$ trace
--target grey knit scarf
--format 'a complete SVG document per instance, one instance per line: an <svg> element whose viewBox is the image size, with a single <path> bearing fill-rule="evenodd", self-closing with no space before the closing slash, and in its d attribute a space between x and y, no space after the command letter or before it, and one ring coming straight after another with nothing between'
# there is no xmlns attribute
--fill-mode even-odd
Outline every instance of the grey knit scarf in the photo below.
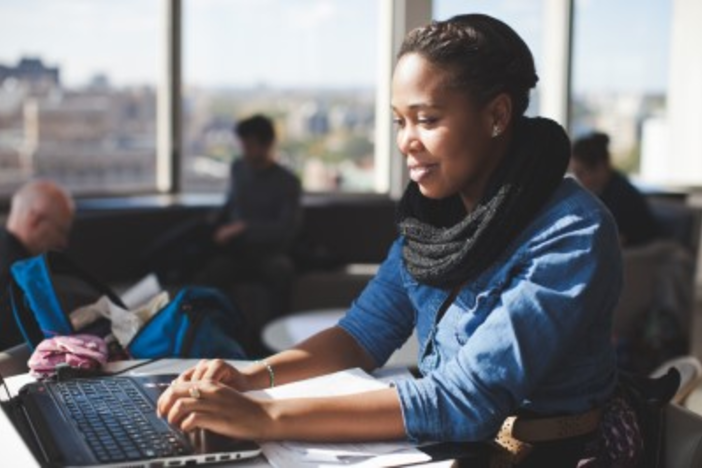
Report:
<svg viewBox="0 0 702 468"><path fill-rule="evenodd" d="M560 184L567 168L570 154L569 139L561 126L549 119L521 117L516 123L514 139L509 150L492 176L484 196L472 212L467 213L459 195L439 200L433 200L423 196L416 183L410 182L398 206L397 221L399 231L406 239L403 251L403 259L408 270L417 281L437 287L452 288L466 281L473 279L491 265L532 219Z"/></svg>

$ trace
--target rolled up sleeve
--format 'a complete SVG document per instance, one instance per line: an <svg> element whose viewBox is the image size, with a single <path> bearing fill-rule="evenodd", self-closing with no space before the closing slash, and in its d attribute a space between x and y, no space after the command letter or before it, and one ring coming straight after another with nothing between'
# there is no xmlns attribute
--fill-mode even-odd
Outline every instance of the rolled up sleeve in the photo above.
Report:
<svg viewBox="0 0 702 468"><path fill-rule="evenodd" d="M385 261L381 265L377 273L352 305L349 311L339 322L339 326L350 334L372 357L378 366L383 366L396 349L402 346L412 333L415 321L415 312L403 286L400 272L401 266L401 242L399 238L391 247Z"/></svg>

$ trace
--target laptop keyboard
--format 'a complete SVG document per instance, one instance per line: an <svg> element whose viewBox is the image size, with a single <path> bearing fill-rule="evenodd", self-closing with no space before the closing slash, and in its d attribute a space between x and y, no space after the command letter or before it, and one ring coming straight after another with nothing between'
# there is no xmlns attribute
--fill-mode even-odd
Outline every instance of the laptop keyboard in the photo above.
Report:
<svg viewBox="0 0 702 468"><path fill-rule="evenodd" d="M140 391L137 385L131 380L122 378L92 380L82 379L56 383L54 388L64 401L65 405L97 459L102 463L125 461L180 455L187 453L187 444L183 436L172 428L163 420L157 417L153 405Z"/></svg>

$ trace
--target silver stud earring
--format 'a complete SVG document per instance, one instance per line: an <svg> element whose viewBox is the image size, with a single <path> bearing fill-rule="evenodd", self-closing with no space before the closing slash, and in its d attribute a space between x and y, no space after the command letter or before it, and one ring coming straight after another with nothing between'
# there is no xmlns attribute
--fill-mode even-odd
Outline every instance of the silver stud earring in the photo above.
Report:
<svg viewBox="0 0 702 468"><path fill-rule="evenodd" d="M498 137L501 131L499 126L498 125L494 125L493 127L492 134L492 138Z"/></svg>

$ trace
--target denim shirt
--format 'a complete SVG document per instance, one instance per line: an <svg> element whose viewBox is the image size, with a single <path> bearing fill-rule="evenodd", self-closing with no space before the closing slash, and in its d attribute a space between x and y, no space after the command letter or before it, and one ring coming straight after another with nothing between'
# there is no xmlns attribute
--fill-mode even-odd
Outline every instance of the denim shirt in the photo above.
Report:
<svg viewBox="0 0 702 468"><path fill-rule="evenodd" d="M496 262L473 281L464 285L438 322L437 315L452 291L418 283L405 268L402 257L402 236L394 242L379 270L339 323L381 366L410 336L415 328L419 342L418 366L423 378L398 380L395 384L399 396L407 438L412 441L443 441L484 440L494 435L506 417L516 413L565 414L585 411L603 403L613 392L616 381L616 362L611 340L613 312L622 286L621 252L615 222L603 204L572 179L566 178L539 213Z"/></svg>

